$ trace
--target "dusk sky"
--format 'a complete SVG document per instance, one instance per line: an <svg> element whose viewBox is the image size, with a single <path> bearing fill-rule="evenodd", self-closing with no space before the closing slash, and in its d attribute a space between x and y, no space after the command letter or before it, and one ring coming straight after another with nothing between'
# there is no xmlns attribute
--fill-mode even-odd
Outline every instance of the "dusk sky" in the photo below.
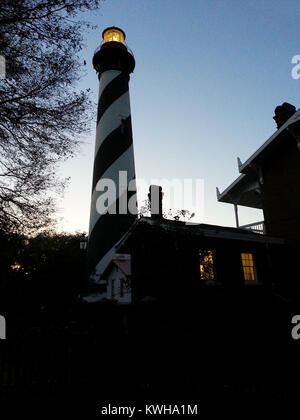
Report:
<svg viewBox="0 0 300 420"><path fill-rule="evenodd" d="M294 80L291 75L293 56L300 54L299 34L300 6L299 0L140 0L106 0L99 11L82 16L99 27L85 35L86 48L82 55L82 62L86 59L85 74L78 88L90 88L97 103L98 79L92 65L93 52L101 42L101 33L107 26L118 26L125 31L127 44L134 53L136 64L130 83L131 109L136 170L136 176L150 183L151 179L204 179L204 217L194 221L235 227L233 206L216 202L216 185L222 191L238 176L237 155L243 162L277 130L273 118L275 107L285 101L299 107L300 79ZM61 221L58 229L68 231L88 231L97 109L95 105L95 121L89 135L85 138L77 157L61 165L60 173L71 178L69 186L59 204ZM263 220L262 212L240 207L241 224ZM139 206L147 197L138 195Z"/></svg>

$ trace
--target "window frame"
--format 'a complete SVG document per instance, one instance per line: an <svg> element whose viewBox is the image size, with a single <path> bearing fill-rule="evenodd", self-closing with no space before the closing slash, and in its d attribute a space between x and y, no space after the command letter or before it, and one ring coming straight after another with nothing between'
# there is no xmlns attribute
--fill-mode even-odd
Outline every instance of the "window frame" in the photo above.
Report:
<svg viewBox="0 0 300 420"><path fill-rule="evenodd" d="M258 279L257 270L256 260L256 256L254 251L245 250L241 250L243 251L240 251L240 258L242 271L243 279L245 285L256 285L260 283ZM243 261L242 254L251 254L252 256L253 266L254 280L246 280L245 277ZM249 267L251 266L247 266L245 267Z"/></svg>

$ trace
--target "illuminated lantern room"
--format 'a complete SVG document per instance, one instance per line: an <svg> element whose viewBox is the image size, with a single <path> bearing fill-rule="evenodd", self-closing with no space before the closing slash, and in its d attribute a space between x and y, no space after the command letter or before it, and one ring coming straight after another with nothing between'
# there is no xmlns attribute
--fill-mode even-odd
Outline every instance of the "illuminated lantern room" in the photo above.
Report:
<svg viewBox="0 0 300 420"><path fill-rule="evenodd" d="M100 76L102 72L109 70L120 70L128 74L132 73L135 67L135 63L134 56L125 43L126 36L123 30L115 26L111 26L103 30L102 35L103 40L100 46L97 48L93 57L93 65L96 71Z"/></svg>
<svg viewBox="0 0 300 420"><path fill-rule="evenodd" d="M124 44L125 40L125 33L119 28L115 27L112 27L105 29L102 34L103 42L103 43L112 42L118 42Z"/></svg>

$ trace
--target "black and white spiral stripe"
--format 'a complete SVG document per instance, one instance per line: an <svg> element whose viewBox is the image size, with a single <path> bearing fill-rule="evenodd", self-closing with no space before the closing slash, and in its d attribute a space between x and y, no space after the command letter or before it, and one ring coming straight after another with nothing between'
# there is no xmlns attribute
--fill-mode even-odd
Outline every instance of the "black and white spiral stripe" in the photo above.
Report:
<svg viewBox="0 0 300 420"><path fill-rule="evenodd" d="M120 214L118 210L121 197L119 197L119 171L126 171L128 183L135 178L135 171L132 135L129 90L129 75L118 70L107 70L101 74L99 86L99 98L97 118L97 123L93 177L92 196L89 233L89 242L87 260L88 270L95 280L99 279L103 271L112 258L115 252L115 247L129 229L137 216L130 213ZM96 202L102 192L97 190L97 185L104 177L114 181L116 186L116 214L98 214L96 207ZM132 190L127 192L127 200L137 192Z"/></svg>

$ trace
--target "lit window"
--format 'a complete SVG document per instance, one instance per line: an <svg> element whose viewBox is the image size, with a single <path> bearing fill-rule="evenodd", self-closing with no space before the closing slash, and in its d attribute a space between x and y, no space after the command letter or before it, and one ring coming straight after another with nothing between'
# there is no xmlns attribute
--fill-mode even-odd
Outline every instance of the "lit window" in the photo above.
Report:
<svg viewBox="0 0 300 420"><path fill-rule="evenodd" d="M241 253L242 262L244 278L245 281L257 281L255 267L253 254L251 253Z"/></svg>
<svg viewBox="0 0 300 420"><path fill-rule="evenodd" d="M103 35L103 39L104 43L107 42L113 42L111 41L117 42L124 43L125 39L124 34L123 32L115 28L111 29L109 29L105 31Z"/></svg>
<svg viewBox="0 0 300 420"><path fill-rule="evenodd" d="M11 269L17 271L21 270L22 269L21 265L16 262L14 264L10 266Z"/></svg>
<svg viewBox="0 0 300 420"><path fill-rule="evenodd" d="M199 252L200 274L201 280L202 280L209 283L210 282L215 282L216 278L215 274L214 261L214 253L212 250L204 249L200 249Z"/></svg>

